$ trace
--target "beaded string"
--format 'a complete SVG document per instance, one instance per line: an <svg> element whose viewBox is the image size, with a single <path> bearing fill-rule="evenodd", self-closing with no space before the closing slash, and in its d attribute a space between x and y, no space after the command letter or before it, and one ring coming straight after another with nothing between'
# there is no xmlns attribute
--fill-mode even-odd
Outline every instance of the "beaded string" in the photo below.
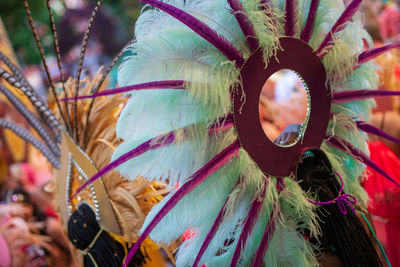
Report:
<svg viewBox="0 0 400 267"><path fill-rule="evenodd" d="M71 216L72 214L72 210L71 203L69 203L70 188L71 184L72 172L72 167L75 167L79 174L86 180L90 178L86 173L79 165L72 156L71 152L70 154L69 152L68 161L68 166L66 182L66 204L68 215ZM100 222L100 207L95 190L93 184L89 184L92 195L94 204L96 220Z"/></svg>
<svg viewBox="0 0 400 267"><path fill-rule="evenodd" d="M311 112L311 95L309 87L302 76L297 72L292 70L290 70L290 71L294 72L301 81L304 87L304 89L307 95L307 106L306 117L304 122L300 124L300 128L297 136L291 143L285 144L285 141L280 141L280 142L276 144L281 147L290 147L294 145L300 140L303 138L310 118Z"/></svg>
<svg viewBox="0 0 400 267"><path fill-rule="evenodd" d="M334 172L339 178L341 182L341 186L338 197L332 200L324 202L319 202L317 201L307 200L311 203L319 205L327 205L335 203L337 203L342 214L346 215L347 213L346 204L350 207L354 214L355 212L355 208L351 205L357 203L357 201L355 197L349 194L342 194L343 190L343 180L341 176L335 171Z"/></svg>

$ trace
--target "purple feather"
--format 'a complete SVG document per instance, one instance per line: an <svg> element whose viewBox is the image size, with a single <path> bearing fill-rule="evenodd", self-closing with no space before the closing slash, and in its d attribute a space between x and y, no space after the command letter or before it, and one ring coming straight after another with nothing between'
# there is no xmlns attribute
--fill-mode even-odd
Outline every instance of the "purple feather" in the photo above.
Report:
<svg viewBox="0 0 400 267"><path fill-rule="evenodd" d="M278 192L282 192L286 187L286 184L283 178L281 178L277 177L276 180L276 188Z"/></svg>
<svg viewBox="0 0 400 267"><path fill-rule="evenodd" d="M170 131L172 132L158 136L147 141L143 143L137 147L131 150L124 154L114 161L113 161L108 164L92 177L87 181L80 187L79 187L75 193L70 199L71 201L78 194L88 185L97 179L129 160L135 157L139 156L148 151L164 147L172 144L175 140L175 135L174 131ZM209 127L209 133L217 133L231 127L233 116L231 112L222 118L218 119L218 123L217 123ZM186 128L181 128L181 130L186 130Z"/></svg>
<svg viewBox="0 0 400 267"><path fill-rule="evenodd" d="M400 187L400 184L389 175L374 162L366 155L356 147L344 140L340 140L340 141L334 137L327 137L329 143L333 146L347 153L350 152L350 156L351 156L361 162L370 167L392 182L398 186Z"/></svg>
<svg viewBox="0 0 400 267"><path fill-rule="evenodd" d="M322 58L327 54L328 50L324 49L329 45L332 40L334 35L338 32L344 29L346 23L351 20L353 16L358 10L362 1L363 0L353 0L346 8L342 14L333 26L330 31L326 36L325 38L318 49L316 50L316 54L317 54Z"/></svg>
<svg viewBox="0 0 400 267"><path fill-rule="evenodd" d="M61 99L62 102L73 101L81 99L96 98L102 96L112 95L116 94L129 92L132 91L152 89L186 89L186 85L189 83L182 80L169 80L165 81L157 81L139 84L132 85L128 86L105 90L91 95L73 97L65 98Z"/></svg>
<svg viewBox="0 0 400 267"><path fill-rule="evenodd" d="M333 94L332 101L336 103L340 103L352 101L363 100L368 98L372 98L390 96L398 96L400 95L400 91L378 90L354 90L350 91L346 91L338 92Z"/></svg>
<svg viewBox="0 0 400 267"><path fill-rule="evenodd" d="M276 225L275 214L275 210L276 208L274 204L274 207L270 214L270 216L262 239L259 247L255 255L255 257L253 261L252 267L257 267L262 265L262 262L268 249L269 243L274 233Z"/></svg>
<svg viewBox="0 0 400 267"><path fill-rule="evenodd" d="M204 23L188 13L184 11L166 3L156 0L138 0L141 2L148 4L165 12L177 19L187 26L195 32L200 36L210 43L220 51L230 60L235 62L237 67L239 68L243 65L245 61L241 53L226 39Z"/></svg>
<svg viewBox="0 0 400 267"><path fill-rule="evenodd" d="M285 26L286 36L293 36L295 33L295 4L295 0L287 0L286 3L286 12L285 16L286 20Z"/></svg>
<svg viewBox="0 0 400 267"><path fill-rule="evenodd" d="M135 157L139 156L148 151L156 149L172 144L175 140L175 136L174 131L168 133L151 139L143 143L137 147L124 154L117 159L111 162L104 167L100 170L92 177L88 180L81 186L79 187L70 199L70 202L74 198L88 185L107 173L112 170L129 160Z"/></svg>
<svg viewBox="0 0 400 267"><path fill-rule="evenodd" d="M197 267L199 262L200 262L201 258L211 242L215 235L218 230L220 223L222 222L225 215L226 210L225 209L226 205L229 200L229 195L228 195L226 200L221 209L215 220L202 245L199 251L193 264L193 267ZM241 180L240 178L239 178L236 184L233 188L231 192L231 194L236 187L237 187Z"/></svg>
<svg viewBox="0 0 400 267"><path fill-rule="evenodd" d="M249 20L245 10L239 0L228 0L228 2L234 13L233 13L245 37L252 52L256 50L259 46L254 29L250 21Z"/></svg>
<svg viewBox="0 0 400 267"><path fill-rule="evenodd" d="M398 139L373 126L364 122L360 121L356 121L357 127L361 130L367 133L379 136L385 138L389 140L397 143L400 144L400 139Z"/></svg>
<svg viewBox="0 0 400 267"><path fill-rule="evenodd" d="M232 267L237 266L237 264L240 258L242 250L243 250L246 243L247 239L251 233L255 224L256 223L259 216L259 214L263 204L266 192L266 189L268 185L268 181L266 178L264 181L264 187L262 192L260 196L255 200L253 202L251 206L248 214L244 222L244 225L234 252L231 262L230 266Z"/></svg>
<svg viewBox="0 0 400 267"><path fill-rule="evenodd" d="M362 64L377 57L382 54L392 49L396 48L400 48L400 42L396 43L384 46L381 47L368 50L365 51L360 54L358 58L358 64Z"/></svg>
<svg viewBox="0 0 400 267"><path fill-rule="evenodd" d="M216 134L227 131L228 130L233 128L234 126L234 122L232 119L231 121L227 121L221 126L212 126L212 128L210 128L209 132L210 136L212 134Z"/></svg>
<svg viewBox="0 0 400 267"><path fill-rule="evenodd" d="M182 185L164 205L148 225L138 239L134 245L130 250L124 262L123 266L127 266L140 247L143 241L147 238L150 233L154 228L164 217L169 211L173 209L176 205L183 197L191 192L198 186L205 181L206 178L213 174L220 169L225 165L230 162L233 157L237 155L240 148L239 140L237 140L227 147L213 158L206 164L192 175L187 182Z"/></svg>
<svg viewBox="0 0 400 267"><path fill-rule="evenodd" d="M232 113L228 113L225 117L219 119L218 122L213 125L209 128L209 134L213 134L211 133L217 134L221 132L223 132L230 129L234 126L233 114Z"/></svg>
<svg viewBox="0 0 400 267"><path fill-rule="evenodd" d="M260 2L261 10L266 10L267 6L270 7L271 7L271 5L270 0L261 0Z"/></svg>
<svg viewBox="0 0 400 267"><path fill-rule="evenodd" d="M260 5L260 9L264 11L266 16L270 16L270 12L271 13L273 8L271 4L271 1L269 0L261 0ZM275 27L276 25L276 19L274 19L273 21L272 19L272 25L273 23Z"/></svg>
<svg viewBox="0 0 400 267"><path fill-rule="evenodd" d="M320 2L320 0L312 0L310 4L309 14L308 15L305 27L304 28L302 33L301 34L301 40L302 40L307 43L308 43L312 35L313 29L314 31L315 22L317 14L318 7Z"/></svg>

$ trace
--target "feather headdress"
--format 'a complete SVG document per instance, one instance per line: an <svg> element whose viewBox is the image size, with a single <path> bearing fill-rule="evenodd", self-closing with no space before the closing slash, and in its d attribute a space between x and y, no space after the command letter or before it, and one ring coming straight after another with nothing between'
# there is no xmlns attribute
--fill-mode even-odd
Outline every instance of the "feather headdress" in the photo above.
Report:
<svg viewBox="0 0 400 267"><path fill-rule="evenodd" d="M271 170L282 164L291 165L291 160L281 156L286 151L294 158L304 145L300 139L294 146L286 148L274 145L265 137L259 145L269 144L270 150L257 150L256 145L249 150L247 144L261 126L256 122L243 131L240 102L244 113L252 91L259 92L260 88L249 86L253 61L260 73L267 72L283 61L311 76L306 83L321 79L311 95L310 120L303 137L305 143L311 140L327 154L333 166L343 177L345 191L357 197L364 209L367 195L360 185L365 167L369 165L397 184L396 180L388 175L369 159L365 132L384 135L364 122L369 120L370 110L374 105L373 97L396 95L400 93L374 90L378 84L375 66L370 60L400 43L364 51L365 42L370 48L372 41L362 27L358 10L362 0L353 0L346 7L342 0L280 0L276 1L256 0L163 0L139 0L148 4L137 21L135 31L136 41L128 48L131 52L120 66L118 80L122 88L87 97L92 97L129 91L130 97L118 120L116 135L124 141L113 154L113 161L92 177L91 182L116 167L121 174L134 181L138 174L159 181L167 181L173 189L147 216L138 241L131 251L131 256L147 236L159 243L170 244L189 228L196 234L181 245L176 258L178 266L198 265L217 266L260 266L262 262L267 266L318 266L313 247L301 234L306 228L313 236L318 233L314 208L291 174L290 166L283 169L284 175L277 175ZM315 63L288 58L287 54L300 57L305 50ZM319 125L315 123L317 105L325 111ZM274 161L274 166L264 167L262 156ZM269 76L259 78L255 73L252 80L267 80ZM324 106L318 105L318 97L328 102ZM317 66L317 74L306 69ZM316 130L321 137L310 139ZM296 46L304 48L296 53Z"/></svg>
<svg viewBox="0 0 400 267"><path fill-rule="evenodd" d="M75 198L70 203L69 201L75 190L91 176L108 163L114 150L120 143L115 134L115 124L126 101L126 97L119 95L106 99L75 102L71 106L67 103L61 103L60 99L73 96L85 95L91 92L102 92L107 76L122 54L123 50L115 57L105 69L99 69L97 74L93 77L85 77L81 79L82 66L85 56L85 52L95 17L102 2L98 1L91 15L82 43L80 58L75 78L64 79L62 69L57 36L50 1L46 1L50 19L61 82L57 85L52 78L35 27L28 3L24 1L30 27L42 57L42 62L48 77L53 97L50 104L41 99L18 67L14 65L6 55L0 53L0 61L5 64L7 68L0 68L0 91L26 120L32 129L28 129L18 125L12 121L0 118L0 127L9 129L41 151L54 168L56 177L54 181L56 194L56 207L60 213L65 228L71 215L82 202L90 204L102 229L108 230L113 237L122 236L114 239L131 244L138 238L137 234L143 222L146 215L154 205L162 199L162 195L170 191L162 183L145 181L139 177L135 182L124 180L118 173L109 173ZM159 247L150 242L146 242L146 253L152 262L165 261L160 253ZM22 97L15 94L3 84L23 93ZM25 103L30 102L32 109Z"/></svg>

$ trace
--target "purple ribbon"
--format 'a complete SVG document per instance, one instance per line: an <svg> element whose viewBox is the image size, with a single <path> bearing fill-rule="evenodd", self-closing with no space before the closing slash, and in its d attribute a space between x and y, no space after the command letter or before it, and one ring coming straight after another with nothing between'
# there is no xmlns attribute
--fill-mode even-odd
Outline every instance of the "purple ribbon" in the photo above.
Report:
<svg viewBox="0 0 400 267"><path fill-rule="evenodd" d="M355 212L355 208L351 205L357 203L357 201L355 197L349 194L342 194L343 188L343 181L340 175L335 171L334 172L340 179L341 183L341 187L339 192L339 196L335 199L330 201L324 202L320 202L309 200L307 200L311 203L319 205L327 205L335 203L337 203L342 214L346 215L347 213L346 204L350 207L354 214Z"/></svg>
<svg viewBox="0 0 400 267"><path fill-rule="evenodd" d="M354 214L355 212L355 210L352 204L356 204L357 202L356 198L354 196L347 194L342 194L341 196L340 194L336 200L336 201L342 213L345 215L347 214L347 210L345 204L346 204L350 207Z"/></svg>

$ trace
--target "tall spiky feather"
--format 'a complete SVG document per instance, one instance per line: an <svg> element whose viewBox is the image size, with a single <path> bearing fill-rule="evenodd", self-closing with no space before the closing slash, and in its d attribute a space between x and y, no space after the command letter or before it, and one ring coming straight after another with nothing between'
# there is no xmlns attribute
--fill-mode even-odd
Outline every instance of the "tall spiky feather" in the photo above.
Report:
<svg viewBox="0 0 400 267"><path fill-rule="evenodd" d="M122 229L123 236L130 242L136 241L138 237L137 233L144 221L146 215L157 202L162 199L161 195L170 190L165 190L165 184L157 182L149 182L139 177L134 181L126 181L118 172L110 172L101 177L104 183L116 214L117 220ZM86 146L85 152L92 160L96 168L101 169L108 164L114 151L122 142L117 139L115 125L118 117L127 100L124 96L118 94L108 98L101 98L96 101L93 106L93 112L88 120L86 117L87 111L90 105L90 101L79 101L77 104L77 130L81 138L87 121L89 122L87 132L90 137L89 141ZM80 93L84 95L88 95L101 78L102 69L100 69L93 78L87 76L80 81ZM74 95L75 81L70 77L65 83L65 87L69 95ZM65 94L61 93L58 97L62 98ZM70 112L74 107L69 104ZM62 110L66 114L67 110ZM72 122L72 114L70 118ZM83 138L79 139L83 142Z"/></svg>

